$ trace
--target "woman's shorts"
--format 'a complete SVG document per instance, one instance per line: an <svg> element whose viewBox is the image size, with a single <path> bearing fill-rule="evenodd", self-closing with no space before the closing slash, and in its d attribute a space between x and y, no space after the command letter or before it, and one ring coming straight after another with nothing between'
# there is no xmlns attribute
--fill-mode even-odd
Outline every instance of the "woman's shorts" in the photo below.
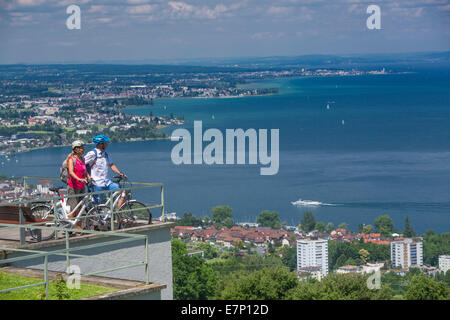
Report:
<svg viewBox="0 0 450 320"><path fill-rule="evenodd" d="M69 198L68 201L71 211L71 213L78 204L80 202L83 200L83 196L79 197L77 197ZM77 189L70 187L68 187L68 195L74 195L81 194L85 193L85 188L81 189ZM81 209L81 206L80 207Z"/></svg>

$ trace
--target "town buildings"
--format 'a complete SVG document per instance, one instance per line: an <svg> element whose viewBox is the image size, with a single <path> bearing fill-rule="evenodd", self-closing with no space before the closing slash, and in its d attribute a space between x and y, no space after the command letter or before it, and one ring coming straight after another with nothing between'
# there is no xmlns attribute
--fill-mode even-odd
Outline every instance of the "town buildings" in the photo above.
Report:
<svg viewBox="0 0 450 320"><path fill-rule="evenodd" d="M291 245L292 238L295 237L293 233L285 230L277 230L269 228L244 228L236 225L231 228L222 227L221 229L214 226L209 226L205 228L186 226L176 226L170 230L172 234L180 238L184 238L194 242L200 241L203 242L213 242L225 248L231 249L241 242L244 244L251 244L261 248L267 248L269 244L274 245L276 241L282 245Z"/></svg>
<svg viewBox="0 0 450 320"><path fill-rule="evenodd" d="M357 273L362 274L366 273L368 274L376 272L381 272L381 268L385 265L382 261L381 263L368 263L362 266L348 265L340 267L335 271L336 274L340 274Z"/></svg>
<svg viewBox="0 0 450 320"><path fill-rule="evenodd" d="M321 267L300 267L296 272L297 276L299 280L305 280L309 278L312 278L321 281L324 276L323 271L322 273Z"/></svg>

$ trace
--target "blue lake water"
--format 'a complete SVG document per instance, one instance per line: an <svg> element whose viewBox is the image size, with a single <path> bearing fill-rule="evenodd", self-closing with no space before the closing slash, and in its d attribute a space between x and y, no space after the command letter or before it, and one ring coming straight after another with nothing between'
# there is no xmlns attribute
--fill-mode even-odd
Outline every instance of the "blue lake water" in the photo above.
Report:
<svg viewBox="0 0 450 320"><path fill-rule="evenodd" d="M110 144L108 149L115 162L133 181L163 182L165 189L166 212L175 211L181 217L186 211L200 217L210 214L212 206L228 205L232 207L235 221L255 221L258 214L264 209L279 211L281 220L296 226L307 209L313 211L318 221L338 223L347 222L354 231L359 223L372 224L377 215L388 214L393 218L396 228L402 230L407 215L417 232L422 232L431 228L438 232L447 232L450 228L450 79L448 71L425 71L413 74L373 75L369 76L290 79L254 84L260 86L278 86L280 91L278 95L238 98L208 99L177 99L157 100L155 106L129 109L128 113L148 115L151 110L155 115L184 115L186 121L184 127L192 132L193 120L203 120L203 129L218 128L225 136L225 129L280 129L280 165L278 175L260 176L260 165L174 165L169 154L176 143L168 140ZM17 155L15 159L0 166L0 173L11 175L57 176L59 167L70 148L53 148ZM295 206L290 203L300 199L322 202L318 207ZM137 197L148 201L158 198L158 189L151 192L136 192ZM169 134L176 128L165 128Z"/></svg>

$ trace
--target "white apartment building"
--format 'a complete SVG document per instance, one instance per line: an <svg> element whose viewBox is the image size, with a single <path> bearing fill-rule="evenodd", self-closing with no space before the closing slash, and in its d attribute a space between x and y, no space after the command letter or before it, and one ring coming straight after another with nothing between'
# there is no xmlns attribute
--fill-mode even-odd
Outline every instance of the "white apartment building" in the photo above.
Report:
<svg viewBox="0 0 450 320"><path fill-rule="evenodd" d="M440 255L439 258L439 270L442 272L446 273L450 268L450 255Z"/></svg>
<svg viewBox="0 0 450 320"><path fill-rule="evenodd" d="M297 271L306 270L303 268L314 267L319 267L322 274L324 276L328 275L328 244L327 240L321 239L316 239L313 238L309 239L305 239L297 240Z"/></svg>
<svg viewBox="0 0 450 320"><path fill-rule="evenodd" d="M390 245L391 247L391 258L393 268L400 267L406 270L410 267L419 267L423 265L423 245L422 238L406 238L392 241Z"/></svg>

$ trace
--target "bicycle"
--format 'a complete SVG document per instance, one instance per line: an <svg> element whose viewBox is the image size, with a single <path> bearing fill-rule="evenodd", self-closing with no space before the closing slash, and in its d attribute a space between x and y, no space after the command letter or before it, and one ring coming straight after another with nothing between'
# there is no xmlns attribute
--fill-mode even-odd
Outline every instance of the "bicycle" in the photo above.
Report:
<svg viewBox="0 0 450 320"><path fill-rule="evenodd" d="M57 194L62 198L55 204L38 204L32 208L32 213L36 218L45 219L52 219L53 215L54 225L66 227L71 229L76 226L78 222L82 222L82 229L101 231L107 231L111 230L111 200L112 202L112 208L117 208L117 205L120 198L125 198L124 202L117 211L114 209L114 229L120 229L133 226L138 218L148 218L148 224L152 224L152 216L151 212L143 202L132 199L131 191L116 190L108 200L102 204L97 204L92 194L85 195L75 208L71 211L69 206L63 194L59 194L62 187L57 188L50 188L49 190ZM132 186L128 179L121 176L114 176L113 181L119 184L120 189L123 189L127 183ZM41 230L47 231L45 235L41 235L41 240L49 240L55 236L55 231ZM80 209L76 219L69 219L68 216L76 212ZM93 186L89 183L87 187L89 193L93 192ZM31 233L32 238L37 239L37 233Z"/></svg>
<svg viewBox="0 0 450 320"><path fill-rule="evenodd" d="M132 199L132 195L131 190L127 191L118 191L114 192L113 197L114 200L113 205L115 207L121 197L125 199L124 203L120 207L118 210L123 220L121 222L125 225L135 224L138 218L144 218L148 220L148 224L152 224L152 214L149 208L143 203L137 200ZM127 187L132 188L132 183L126 177L122 176L114 176L113 181L118 184L120 189ZM111 199L110 197L104 205L110 205Z"/></svg>
<svg viewBox="0 0 450 320"><path fill-rule="evenodd" d="M48 189L60 196L60 200L55 204L39 204L31 208L32 214L37 218L54 220L50 223L46 223L46 226L53 226L73 229L80 221L82 225L82 229L106 231L111 230L111 215L110 209L105 206L96 204L91 194L85 195L81 201L76 206L73 210L70 210L67 199L65 198L63 193L60 193L62 187ZM55 237L56 230L42 229L41 242ZM118 229L122 229L121 220L121 215L116 213L114 216L114 227ZM38 239L37 232L31 231L31 237L36 240ZM72 215L79 210L77 217L73 218L69 218L69 215ZM89 193L92 192L92 186L88 183L87 188Z"/></svg>

